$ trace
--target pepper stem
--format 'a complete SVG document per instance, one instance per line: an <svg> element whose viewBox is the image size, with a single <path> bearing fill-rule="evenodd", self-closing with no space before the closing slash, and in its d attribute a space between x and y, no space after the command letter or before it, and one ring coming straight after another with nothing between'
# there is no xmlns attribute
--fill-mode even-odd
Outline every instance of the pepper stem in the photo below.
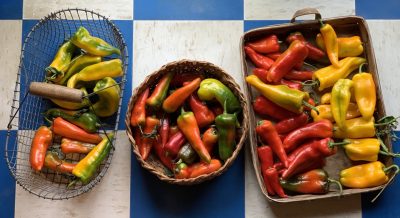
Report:
<svg viewBox="0 0 400 218"><path fill-rule="evenodd" d="M335 142L337 143L330 141L328 144L328 146L331 148L335 146L341 146L345 145L350 144L350 142L346 140L345 140L341 142Z"/></svg>
<svg viewBox="0 0 400 218"><path fill-rule="evenodd" d="M303 64L312 68L315 70L319 69L315 66L307 62L303 61Z"/></svg>
<svg viewBox="0 0 400 218"><path fill-rule="evenodd" d="M338 186L340 194L339 193L339 197L342 196L343 190L343 188L340 182L336 180L328 178L328 182L330 183L334 183Z"/></svg>
<svg viewBox="0 0 400 218"><path fill-rule="evenodd" d="M181 107L181 116L184 112L185 114L185 111L183 107Z"/></svg>
<svg viewBox="0 0 400 218"><path fill-rule="evenodd" d="M365 65L367 65L367 63L362 63L359 67L359 72L357 73L361 73L362 71L362 67Z"/></svg>
<svg viewBox="0 0 400 218"><path fill-rule="evenodd" d="M384 117L377 121L378 122L373 125L376 126L381 126L392 125L390 124L396 125L397 121L397 120L399 117L390 116L386 116Z"/></svg>
<svg viewBox="0 0 400 218"><path fill-rule="evenodd" d="M317 80L307 80L303 82L301 82L301 85L305 86L309 86L311 87L315 86L319 86L319 81Z"/></svg>
<svg viewBox="0 0 400 218"><path fill-rule="evenodd" d="M303 105L308 107L313 110L316 111L316 112L319 116L319 112L318 109L314 106L303 100L302 103Z"/></svg>
<svg viewBox="0 0 400 218"><path fill-rule="evenodd" d="M380 137L377 137L377 138L379 142L381 147L382 147L383 151L388 152L389 152L389 150Z"/></svg>
<svg viewBox="0 0 400 218"><path fill-rule="evenodd" d="M323 27L325 25L322 21L321 19L318 19L319 24L320 22L321 27Z"/></svg>
<svg viewBox="0 0 400 218"><path fill-rule="evenodd" d="M400 157L400 154L398 153L394 153L386 151L384 151L380 150L379 153L380 154L387 156L396 157Z"/></svg>
<svg viewBox="0 0 400 218"><path fill-rule="evenodd" d="M224 112L222 113L226 114L227 113L227 109L226 104L227 104L225 99L224 104Z"/></svg>
<svg viewBox="0 0 400 218"><path fill-rule="evenodd" d="M399 173L400 169L399 166L398 166L394 164L388 167L386 167L382 170L385 172L386 175L390 170L395 169L394 175L392 176L394 176Z"/></svg>

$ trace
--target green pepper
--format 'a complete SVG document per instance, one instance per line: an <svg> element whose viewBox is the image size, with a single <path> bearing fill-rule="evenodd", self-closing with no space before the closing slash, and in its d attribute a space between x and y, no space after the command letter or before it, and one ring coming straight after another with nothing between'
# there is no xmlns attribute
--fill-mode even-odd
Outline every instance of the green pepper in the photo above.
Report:
<svg viewBox="0 0 400 218"><path fill-rule="evenodd" d="M218 143L219 155L222 160L225 161L232 155L234 148L235 144L236 130L237 117L236 114L231 114L227 113L227 102L225 102L224 105L224 112L216 117L215 119L215 123L218 130L219 137L218 138Z"/></svg>
<svg viewBox="0 0 400 218"><path fill-rule="evenodd" d="M81 160L78 163L74 168L72 172L72 174L79 178L82 183L87 184L95 173L102 162L108 155L109 154L112 147L111 141L112 142L114 135L114 134L109 132L108 137L104 137L102 141L97 145Z"/></svg>
<svg viewBox="0 0 400 218"><path fill-rule="evenodd" d="M94 55L103 57L106 56L114 54L120 55L121 53L119 49L112 46L103 40L99 38L91 36L88 30L83 27L79 27L79 28L71 38L71 42L78 47L84 50L88 53Z"/></svg>
<svg viewBox="0 0 400 218"><path fill-rule="evenodd" d="M57 108L53 108L48 110L44 113L44 115L47 120L51 120L54 118L61 117L66 120L80 127L86 131L92 133L97 132L97 131L100 126L99 120L98 119L96 115L90 112L86 112L74 111L71 112L62 110L62 109Z"/></svg>
<svg viewBox="0 0 400 218"><path fill-rule="evenodd" d="M92 105L91 109L94 111L97 116L104 117L110 116L114 114L118 109L120 97L120 89L118 85L117 86L117 82L110 77L106 77L97 82L94 89L92 90L98 95L99 99L96 103Z"/></svg>
<svg viewBox="0 0 400 218"><path fill-rule="evenodd" d="M165 74L159 81L158 83L152 92L152 94L147 98L146 103L149 106L155 108L159 108L162 104L166 97L168 93L169 85L174 75L172 72Z"/></svg>
<svg viewBox="0 0 400 218"><path fill-rule="evenodd" d="M184 163L188 164L191 164L195 162L198 156L196 152L189 143L187 143L179 150L178 155L178 156Z"/></svg>
<svg viewBox="0 0 400 218"><path fill-rule="evenodd" d="M61 80L64 76L64 75L68 68L72 58L74 51L75 53L76 46L69 41L67 41L60 47L55 56L50 66L46 67L45 70L47 74L45 79L53 82L57 82Z"/></svg>
<svg viewBox="0 0 400 218"><path fill-rule="evenodd" d="M68 80L67 87L72 88L76 88L77 85L79 81L88 82L93 81L100 80L106 77L117 77L122 76L123 72L122 67L122 61L119 59L112 59L114 60L106 61L102 62L88 66L84 68L78 73L74 75Z"/></svg>
<svg viewBox="0 0 400 218"><path fill-rule="evenodd" d="M101 62L101 57L97 56L93 56L88 54L82 54L72 60L69 66L67 71L64 76L58 83L58 84L65 85L70 77L74 75L86 67L90 65L95 64Z"/></svg>
<svg viewBox="0 0 400 218"><path fill-rule="evenodd" d="M208 101L215 99L223 106L225 101L227 104L227 112L230 113L238 112L242 109L240 103L232 91L226 86L223 83L216 79L209 78L204 80L200 83L200 87L197 92L198 96L201 100Z"/></svg>

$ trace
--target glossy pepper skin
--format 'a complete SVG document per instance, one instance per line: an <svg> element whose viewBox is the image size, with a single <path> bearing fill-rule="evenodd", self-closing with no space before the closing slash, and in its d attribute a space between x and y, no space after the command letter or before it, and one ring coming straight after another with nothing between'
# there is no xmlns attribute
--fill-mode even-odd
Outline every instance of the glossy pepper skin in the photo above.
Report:
<svg viewBox="0 0 400 218"><path fill-rule="evenodd" d="M302 70L301 71L292 69L286 74L285 74L284 78L290 80L297 80L301 81L310 80L312 79L313 73L312 71Z"/></svg>
<svg viewBox="0 0 400 218"><path fill-rule="evenodd" d="M283 142L284 149L288 152L293 150L303 141L307 139L314 138L323 138L332 137L333 135L333 127L332 123L328 120L321 120L316 122L310 123L304 126L293 131L286 136Z"/></svg>
<svg viewBox="0 0 400 218"><path fill-rule="evenodd" d="M254 100L253 105L253 109L258 115L267 116L268 116L277 120L284 120L296 116L296 113L287 110L279 106L271 101L265 97L261 95Z"/></svg>
<svg viewBox="0 0 400 218"><path fill-rule="evenodd" d="M271 85L263 83L258 77L254 75L246 76L246 82L248 83L260 92L264 96L276 104L292 112L299 114L303 111L303 101L308 101L309 97L308 93L300 91L295 89L291 89L285 85Z"/></svg>
<svg viewBox="0 0 400 218"><path fill-rule="evenodd" d="M177 164L174 169L174 175L176 179L185 179L189 178L190 174L190 169L185 162L181 162Z"/></svg>
<svg viewBox="0 0 400 218"><path fill-rule="evenodd" d="M78 141L73 140L66 138L62 138L61 145L61 150L64 154L75 153L87 154L88 153L92 150L93 147L86 145Z"/></svg>
<svg viewBox="0 0 400 218"><path fill-rule="evenodd" d="M99 135L94 133L89 133L77 126L67 121L60 117L58 117L53 120L53 124L52 126L54 134L58 135L75 140L88 143L95 144L99 143L102 139L103 138Z"/></svg>
<svg viewBox="0 0 400 218"><path fill-rule="evenodd" d="M271 186L274 191L278 196L282 198L286 198L287 196L284 192L284 191L279 181L279 177L278 172L275 168L268 168L268 169L264 171L265 177L267 178L268 182Z"/></svg>
<svg viewBox="0 0 400 218"><path fill-rule="evenodd" d="M257 52L262 53L269 53L278 52L280 48L278 38L276 35L269 35L267 36L262 38L255 41L251 41L245 44Z"/></svg>
<svg viewBox="0 0 400 218"><path fill-rule="evenodd" d="M321 21L321 26L320 30L325 46L327 55L330 61L335 68L339 68L340 67L339 58L339 54L338 56L339 50L337 36L335 31L331 25L329 24L323 24Z"/></svg>
<svg viewBox="0 0 400 218"><path fill-rule="evenodd" d="M175 74L172 79L170 83L171 86L178 87L183 86L184 83L193 81L194 80L197 78L199 78L202 80L204 79L204 75L200 73L194 72L182 72L184 73Z"/></svg>
<svg viewBox="0 0 400 218"><path fill-rule="evenodd" d="M368 161L373 162L371 161L376 161L378 160L378 156L380 149L380 141L376 138L366 138L362 139L347 139L343 140L349 142L349 144L343 146L347 156L350 160L357 161L361 160Z"/></svg>
<svg viewBox="0 0 400 218"><path fill-rule="evenodd" d="M187 143L183 146L181 148L178 153L177 157L187 164L193 164L196 160L198 156L196 152L191 146L191 145Z"/></svg>
<svg viewBox="0 0 400 218"><path fill-rule="evenodd" d="M375 84L372 75L369 73L361 72L353 76L352 80L354 84L354 93L357 104L362 115L364 119L368 120L372 117L375 110L376 102L376 93Z"/></svg>
<svg viewBox="0 0 400 218"><path fill-rule="evenodd" d="M120 88L116 81L110 77L105 77L97 82L93 90L97 95L99 99L96 103L94 103L90 109L95 112L96 115L100 117L107 117L112 115L117 112L119 107L120 93Z"/></svg>
<svg viewBox="0 0 400 218"><path fill-rule="evenodd" d="M322 68L314 72L313 76L313 80L318 80L319 82L319 86L317 90L322 91L327 88L332 87L339 79L343 79L347 77L351 72L358 68L361 64L366 62L366 59L359 57L347 57L339 61L339 63L340 67L337 68L332 65Z"/></svg>
<svg viewBox="0 0 400 218"><path fill-rule="evenodd" d="M252 72L253 72L253 74L257 76L259 79L265 83L271 83L266 79L269 71L259 68L254 68ZM302 84L298 82L288 81L290 80L281 79L280 82L276 83L277 84L287 85L290 88L300 90L302 89Z"/></svg>
<svg viewBox="0 0 400 218"><path fill-rule="evenodd" d="M82 69L79 73L75 74L69 79L67 83L67 87L72 88L77 88L78 83L82 81L83 82L88 82L93 81L100 80L106 77L119 77L123 75L122 65L122 61L119 59L113 59L111 60L102 62L88 66Z"/></svg>
<svg viewBox="0 0 400 218"><path fill-rule="evenodd" d="M216 117L215 120L216 127L218 131L218 144L219 156L221 160L225 161L230 157L231 157L234 150L235 145L236 129L237 118L236 114L231 114L227 112L227 106L225 102L224 107L224 112Z"/></svg>
<svg viewBox="0 0 400 218"><path fill-rule="evenodd" d="M72 172L72 174L79 178L82 183L87 184L93 176L97 170L97 169L103 161L108 155L109 154L112 147L112 141L114 136L113 133L109 133L108 138L104 137L100 143L95 146L89 154L88 154L81 160L78 163L74 168Z"/></svg>
<svg viewBox="0 0 400 218"><path fill-rule="evenodd" d="M181 113L177 120L177 123L180 130L186 138L187 140L195 150L201 159L207 163L210 163L211 159L210 155L201 139L199 127L198 128L197 122L194 115L192 111L185 112L182 107L181 109Z"/></svg>
<svg viewBox="0 0 400 218"><path fill-rule="evenodd" d="M217 129L214 127L210 127L203 133L202 140L208 152L211 154L215 145L217 144L219 136Z"/></svg>
<svg viewBox="0 0 400 218"><path fill-rule="evenodd" d="M200 99L201 100L205 101L209 101L215 99L219 102L222 107L226 101L227 107L227 111L228 113L232 113L241 111L241 106L239 101L233 92L226 86L223 83L216 79L210 78L206 79L204 79L200 84L200 88L198 89L197 94Z"/></svg>
<svg viewBox="0 0 400 218"><path fill-rule="evenodd" d="M244 49L245 52L247 57L249 58L256 67L261 68L267 70L269 70L272 65L274 62L275 61L266 56L259 54L251 48L249 46L245 46Z"/></svg>
<svg viewBox="0 0 400 218"><path fill-rule="evenodd" d="M160 120L154 117L148 116L146 119L145 123L145 127L143 131L144 135L142 135L141 144L137 144L139 145L139 152L144 161L148 158L148 157L154 144L156 141L155 136L157 128L160 126Z"/></svg>
<svg viewBox="0 0 400 218"><path fill-rule="evenodd" d="M267 80L271 82L278 82L298 63L304 61L308 54L308 50L304 42L302 42L298 40L294 40L290 45L288 49L286 50L282 54L272 65L267 76Z"/></svg>
<svg viewBox="0 0 400 218"><path fill-rule="evenodd" d="M161 78L155 87L152 93L148 99L146 100L146 104L151 107L155 108L159 108L162 104L167 95L169 87L170 82L174 75L173 73L167 73Z"/></svg>
<svg viewBox="0 0 400 218"><path fill-rule="evenodd" d="M220 160L216 159L212 159L211 158L210 163L201 162L194 164L191 166L190 167L190 174L189 178L195 178L199 176L209 174L218 171L222 166Z"/></svg>
<svg viewBox="0 0 400 218"><path fill-rule="evenodd" d="M350 101L351 91L354 82L348 79L339 79L335 84L332 89L331 105L331 109L333 117L338 127L343 130L346 130L346 126L345 123L348 109Z"/></svg>
<svg viewBox="0 0 400 218"><path fill-rule="evenodd" d="M201 80L200 78L196 78L196 79L190 82L186 85L176 90L170 95L165 99L162 105L163 110L169 113L175 112L179 107L181 107L184 102L200 85Z"/></svg>
<svg viewBox="0 0 400 218"><path fill-rule="evenodd" d="M287 155L285 151L281 140L274 126L270 121L266 120L263 120L258 123L256 128L256 132L261 138L263 142L268 144L272 149L276 155L284 165L286 168L289 164L289 163L287 159Z"/></svg>
<svg viewBox="0 0 400 218"><path fill-rule="evenodd" d="M282 120L275 124L275 129L277 130L278 134L285 134L290 132L307 124L308 122L308 116L304 113L301 114L284 120Z"/></svg>
<svg viewBox="0 0 400 218"><path fill-rule="evenodd" d="M178 131L178 132L171 136L168 141L164 146L165 151L168 152L168 156L172 157L176 157L176 156L181 148L186 142L186 139L184 134L180 131Z"/></svg>
<svg viewBox="0 0 400 218"><path fill-rule="evenodd" d="M53 136L52 137L52 132L49 127L43 126L42 126L38 128L38 129L35 133L34 137L32 141L30 152L30 159L29 157L31 167L36 171L40 171L42 168L44 164L46 152L48 148L52 142Z"/></svg>
<svg viewBox="0 0 400 218"><path fill-rule="evenodd" d="M148 97L149 93L149 88L148 88L143 92L141 93L136 102L132 110L131 115L130 121L130 125L134 127L138 126L142 126L145 124L146 116L146 101Z"/></svg>
<svg viewBox="0 0 400 218"><path fill-rule="evenodd" d="M305 40L305 39L301 32L293 32L286 38L286 42L290 44L291 43L295 40L298 40L304 42L308 50L308 53L307 58L312 59L310 60L318 61L326 56L325 52L316 47L309 42Z"/></svg>
<svg viewBox="0 0 400 218"><path fill-rule="evenodd" d="M334 122L335 121L333 117L331 109L331 105L318 105L316 107L319 112L319 114L312 110L311 112L311 116L315 122L323 119L326 119L332 122ZM346 113L346 120L355 118L360 116L361 114L356 104L350 102Z"/></svg>
<svg viewBox="0 0 400 218"><path fill-rule="evenodd" d="M259 161L260 159L261 170L263 177L265 186L269 195L275 195L275 192L273 188L269 182L268 183L268 179L265 174L265 170L269 169L269 168L273 167L273 155L271 147L263 145L263 146L258 147L257 150Z"/></svg>
<svg viewBox="0 0 400 218"><path fill-rule="evenodd" d="M339 58L352 57L356 57L362 54L362 53L364 49L362 43L362 42L359 36L354 36L350 37L339 37L337 38L338 44L338 50L339 48L338 54ZM323 50L325 50L325 44L321 34L319 32L316 37L316 42L317 46Z"/></svg>
<svg viewBox="0 0 400 218"><path fill-rule="evenodd" d="M341 188L340 182L330 179L328 174L325 170L321 169L315 169L298 175L288 180L280 180L280 183L284 189L295 192L305 194L325 194L329 192L330 184L333 182Z"/></svg>
<svg viewBox="0 0 400 218"><path fill-rule="evenodd" d="M78 47L84 50L90 54L103 57L106 56L114 54L120 55L121 53L119 49L112 46L103 40L99 38L90 35L89 31L85 28L81 26L78 29L72 37L71 42Z"/></svg>
<svg viewBox="0 0 400 218"><path fill-rule="evenodd" d="M89 106L89 101L87 98L83 98L81 103L67 101L56 99L50 99L52 102L62 108L70 110L76 110L81 109L85 107ZM81 90L84 96L88 95L87 89L85 87L81 87L80 89Z"/></svg>
<svg viewBox="0 0 400 218"><path fill-rule="evenodd" d="M47 153L45 159L44 166L54 171L64 173L72 173L73 170L76 165L75 163L65 162L67 161L62 160L58 157L57 153L52 152L48 152L50 153Z"/></svg>
<svg viewBox="0 0 400 218"><path fill-rule="evenodd" d="M375 161L369 163L358 165L345 169L340 172L340 180L341 184L347 187L352 188L365 188L374 187L385 184L389 179L387 175L388 171L390 167L385 167L385 165L379 161ZM396 172L397 174L398 167Z"/></svg>
<svg viewBox="0 0 400 218"><path fill-rule="evenodd" d="M372 117L368 120L363 119L362 117L357 117L359 118L355 118L344 121L347 128L345 131L341 130L337 125L334 125L334 137L340 139L348 138L355 139L363 138L374 137L376 133L376 130L374 124L374 117Z"/></svg>
<svg viewBox="0 0 400 218"><path fill-rule="evenodd" d="M213 123L215 118L215 116L213 112L201 101L200 101L196 95L192 93L189 97L189 103L190 107L194 114L196 118L196 120L200 128L205 127Z"/></svg>
<svg viewBox="0 0 400 218"><path fill-rule="evenodd" d="M101 125L99 122L99 120L96 115L90 112L83 112L85 113L77 112L73 112L70 114L67 112L61 109L57 108L53 108L48 110L43 114L47 118L45 119L51 120L57 117L60 117L90 133L94 133L98 131L98 129Z"/></svg>
<svg viewBox="0 0 400 218"><path fill-rule="evenodd" d="M63 77L58 83L58 84L65 85L67 84L67 82L70 78L72 76L79 72L86 67L101 62L102 58L98 56L95 56L87 54L82 54L72 60L68 68Z"/></svg>
<svg viewBox="0 0 400 218"><path fill-rule="evenodd" d="M64 77L66 72L67 72L69 66L74 52L76 50L76 46L75 46L70 42L72 41L67 41L59 48L53 60L49 66L45 68L46 74L46 80L48 80L57 83Z"/></svg>
<svg viewBox="0 0 400 218"><path fill-rule="evenodd" d="M169 156L167 156L164 147L163 149L163 145L162 140L163 140L162 136L160 137L158 137L156 143L155 141L154 146L155 152L158 157L163 165L169 169L172 170L174 169L174 164L172 160Z"/></svg>

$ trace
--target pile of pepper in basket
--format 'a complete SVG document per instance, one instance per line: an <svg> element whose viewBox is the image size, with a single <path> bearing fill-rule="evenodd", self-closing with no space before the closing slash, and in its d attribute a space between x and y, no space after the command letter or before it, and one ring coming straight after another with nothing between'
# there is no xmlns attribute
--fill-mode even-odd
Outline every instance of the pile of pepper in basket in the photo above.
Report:
<svg viewBox="0 0 400 218"><path fill-rule="evenodd" d="M42 126L37 130L33 139L30 154L30 165L36 171L41 171L44 166L56 172L73 175L77 178L72 184L79 180L84 184L88 183L95 173L102 162L108 155L112 146L111 142L114 136L112 133L102 136L98 134L98 130L101 125L98 117L107 117L112 115L118 110L120 95L120 89L117 83L113 78L123 76L122 63L120 59L114 59L102 61L102 58L113 54L120 55L120 50L110 45L102 39L91 36L84 27L80 27L74 35L60 47L49 67L45 68L47 82L82 90L85 95L92 92L96 93L99 101L91 102L85 98L82 103L76 103L54 99L50 100L59 107L51 108L44 113L44 119L50 123L50 127ZM68 155L77 153L86 155L75 163L64 160ZM55 144L59 140L61 145Z"/></svg>
<svg viewBox="0 0 400 218"><path fill-rule="evenodd" d="M132 134L142 159L146 162L152 150L161 163L173 173L173 177L177 179L184 179L193 178L214 172L220 169L225 161L231 157L236 147L236 130L239 126L238 115L241 111L240 103L232 91L220 81L214 78L207 78L201 73L186 72L178 73L168 72L161 77L154 86L146 89L140 93L131 111L130 125L132 126Z"/></svg>
<svg viewBox="0 0 400 218"><path fill-rule="evenodd" d="M266 189L270 196L278 195L283 198L296 194L324 194L328 192L330 183L336 183L342 191L342 186L349 188L366 188L378 186L388 182L388 175L392 169L395 175L400 171L397 165L387 167L377 159L380 154L395 157L400 155L391 153L380 139L386 134L391 134L391 130L397 126L396 118L389 116L375 121L376 93L375 83L371 74L361 71L366 59L360 56L364 51L360 36L338 37L332 26L321 22L320 33L315 36L317 46L305 39L300 31L284 36L287 46L281 44L276 35L268 35L256 40L246 42L244 49L246 56L255 67L245 81L261 94L253 100L253 110L261 119L257 124L256 131L259 146L257 150ZM338 147L344 150L348 158L353 162L354 166L341 170L338 181L331 179L324 169L326 158L336 154ZM315 67L304 61L308 61L320 67ZM351 73L359 68L359 72ZM318 104L318 96L322 96ZM314 71L308 70L312 66Z"/></svg>

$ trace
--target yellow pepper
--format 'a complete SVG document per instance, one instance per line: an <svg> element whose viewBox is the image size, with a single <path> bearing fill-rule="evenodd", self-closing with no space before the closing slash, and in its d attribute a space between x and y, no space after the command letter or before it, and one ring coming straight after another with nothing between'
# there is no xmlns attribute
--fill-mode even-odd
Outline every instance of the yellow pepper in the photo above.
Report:
<svg viewBox="0 0 400 218"><path fill-rule="evenodd" d="M55 99L50 99L51 101L62 108L72 110L76 110L89 106L89 102L88 99L84 98L83 98L81 103L72 102ZM88 93L85 87L80 88L80 89L84 94L85 97Z"/></svg>
<svg viewBox="0 0 400 218"><path fill-rule="evenodd" d="M313 80L318 80L319 86L319 91L321 91L325 89L333 86L339 79L343 79L347 77L351 72L358 68L361 64L366 62L366 59L359 57L348 57L339 61L340 68L337 68L332 65L320 69L314 72L313 76Z"/></svg>
<svg viewBox="0 0 400 218"><path fill-rule="evenodd" d="M334 138L342 139L349 138L356 139L363 138L374 137L376 133L374 119L374 117L371 117L370 120L366 120L361 117L357 118L355 118L344 121L347 128L348 129L344 130L340 129L335 123L334 126Z"/></svg>
<svg viewBox="0 0 400 218"><path fill-rule="evenodd" d="M59 82L64 76L64 75L68 68L72 58L73 54L77 47L69 41L67 41L60 47L55 56L53 60L49 66L45 68L46 73L46 79L53 82Z"/></svg>
<svg viewBox="0 0 400 218"><path fill-rule="evenodd" d="M323 94L320 99L320 103L323 104L330 104L331 100L331 92L326 92L328 93ZM353 91L351 94L350 102L356 102Z"/></svg>
<svg viewBox="0 0 400 218"><path fill-rule="evenodd" d="M110 77L105 77L97 82L92 92L96 92L97 96L99 97L99 101L92 105L90 109L94 111L97 116L101 117L105 117L113 115L118 110L120 97L120 88L118 84L117 86L117 82Z"/></svg>
<svg viewBox="0 0 400 218"><path fill-rule="evenodd" d="M389 167L385 167L385 165L379 161L375 161L370 163L358 165L345 169L340 172L340 180L341 184L347 187L352 188L367 188L374 187L385 184L389 179L387 175L388 171L392 169L396 169L395 174L398 174L399 169L397 165L393 165Z"/></svg>
<svg viewBox="0 0 400 218"><path fill-rule="evenodd" d="M318 105L316 107L319 112L319 114L315 113L317 112L313 110L311 112L311 116L315 122L320 120L325 119L329 120L334 123L334 119L331 110L331 106L329 105ZM359 110L356 104L352 103L350 103L346 114L346 120L358 117L361 115Z"/></svg>
<svg viewBox="0 0 400 218"><path fill-rule="evenodd" d="M347 111L349 106L351 93L351 89L353 85L353 81L348 79L339 79L335 84L332 89L331 108L332 114L335 121L339 128L343 130L346 130L345 120L346 120Z"/></svg>
<svg viewBox="0 0 400 218"><path fill-rule="evenodd" d="M343 146L345 150L346 154L350 160L357 161L377 161L378 159L378 155L380 154L388 156L397 157L400 155L400 154L390 152L386 150L388 148L383 144L380 143L382 143L380 139L376 138L365 138L363 139L345 139L344 141L350 143ZM384 147L384 151L380 149L381 145Z"/></svg>
<svg viewBox="0 0 400 218"><path fill-rule="evenodd" d="M360 73L357 74L353 76L352 80L354 83L354 93L357 104L364 119L368 120L371 116L372 117L375 110L376 102L376 93L375 84L371 74L369 73L361 72L362 64L360 67Z"/></svg>
<svg viewBox="0 0 400 218"><path fill-rule="evenodd" d="M332 26L329 24L323 24L321 20L320 19L321 25L320 32L321 32L325 46L327 55L330 61L334 67L338 68L340 67L338 54L339 52L338 42L336 33Z"/></svg>
<svg viewBox="0 0 400 218"><path fill-rule="evenodd" d="M339 37L337 38L338 42L338 50L339 48L338 54L339 58L350 57L356 57L360 55L363 51L364 49L361 40L359 36L353 36L351 37ZM319 32L316 37L316 43L319 48L325 51L325 46L323 38L321 34Z"/></svg>

